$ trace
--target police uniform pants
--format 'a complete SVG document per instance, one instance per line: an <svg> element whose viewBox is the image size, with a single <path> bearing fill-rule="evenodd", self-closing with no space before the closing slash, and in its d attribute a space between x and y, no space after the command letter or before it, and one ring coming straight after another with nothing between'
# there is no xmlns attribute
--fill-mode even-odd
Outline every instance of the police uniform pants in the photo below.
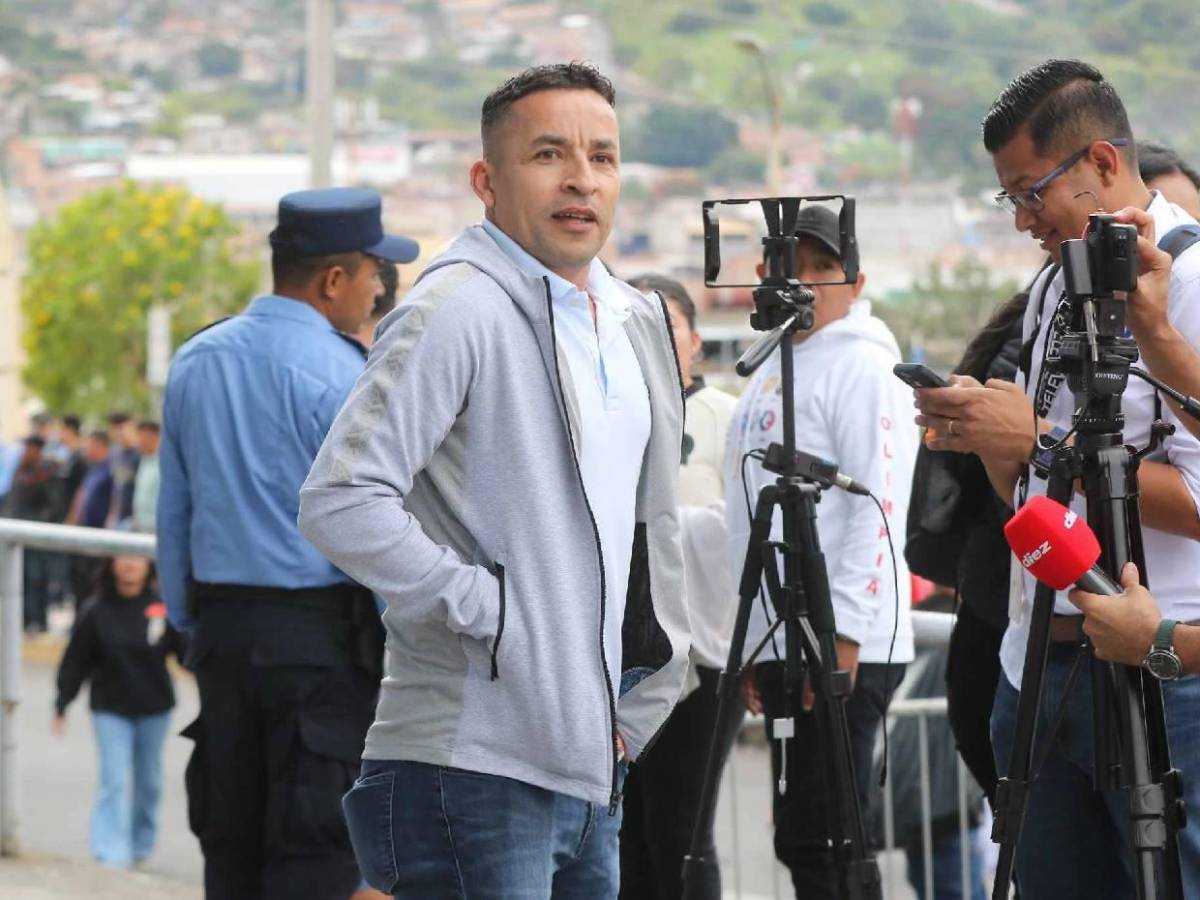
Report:
<svg viewBox="0 0 1200 900"><path fill-rule="evenodd" d="M188 657L200 691L201 714L183 733L196 743L186 772L189 824L204 851L206 900L347 900L360 881L341 808L341 797L354 783L367 729L373 718L378 680L354 664L350 651L350 624L345 608L296 608L279 602L204 598L200 603Z"/></svg>

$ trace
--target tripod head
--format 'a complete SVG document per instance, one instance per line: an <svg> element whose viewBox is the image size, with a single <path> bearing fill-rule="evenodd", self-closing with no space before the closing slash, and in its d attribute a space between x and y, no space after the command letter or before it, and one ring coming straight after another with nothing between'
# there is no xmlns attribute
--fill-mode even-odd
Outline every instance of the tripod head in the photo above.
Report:
<svg viewBox="0 0 1200 900"><path fill-rule="evenodd" d="M1126 299L1115 294L1137 288L1136 226L1118 224L1112 214L1092 213L1084 238L1062 242L1062 264L1066 288L1066 303L1056 312L1056 326L1062 337L1057 356L1047 364L1066 375L1069 388L1080 401L1074 425L1080 434L1121 433L1124 425L1120 399L1127 385L1131 365L1139 359L1136 343L1126 330Z"/></svg>
<svg viewBox="0 0 1200 900"><path fill-rule="evenodd" d="M750 325L756 330L766 332L738 361L736 370L743 378L751 375L785 338L812 328L815 320L813 283L803 284L795 276L798 243L797 227L802 218L801 210L804 203L820 205L833 201L840 203L837 224L838 253L843 265L844 279L819 284L855 283L858 277L858 254L854 228L855 198L841 195L824 196L715 200L703 201L705 261L705 283L708 287L751 288L754 307ZM754 284L719 281L722 266L720 218L721 207L753 204L760 205L767 234L760 239L763 247L761 280Z"/></svg>

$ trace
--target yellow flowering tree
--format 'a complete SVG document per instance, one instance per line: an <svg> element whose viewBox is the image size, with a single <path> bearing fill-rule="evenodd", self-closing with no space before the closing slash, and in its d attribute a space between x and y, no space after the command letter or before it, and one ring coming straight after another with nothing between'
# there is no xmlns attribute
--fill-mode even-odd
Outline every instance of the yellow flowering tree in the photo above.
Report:
<svg viewBox="0 0 1200 900"><path fill-rule="evenodd" d="M128 183L95 191L60 209L55 218L32 229L28 246L29 266L22 285L23 341L29 358L23 376L27 387L53 410L99 416L116 407L146 413L152 400L145 380L148 309L160 303L170 311L173 348L205 324L243 308L259 281L259 266L238 251L238 228L220 208L174 187L149 187Z"/></svg>

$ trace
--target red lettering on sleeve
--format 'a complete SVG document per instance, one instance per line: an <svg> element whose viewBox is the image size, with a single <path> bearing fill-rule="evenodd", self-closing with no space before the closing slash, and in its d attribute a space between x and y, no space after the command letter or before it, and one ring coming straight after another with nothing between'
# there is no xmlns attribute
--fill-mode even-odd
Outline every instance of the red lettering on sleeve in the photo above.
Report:
<svg viewBox="0 0 1200 900"><path fill-rule="evenodd" d="M890 444L885 443L883 449L883 454L884 458L890 460L894 458L892 452L890 448Z"/></svg>
<svg viewBox="0 0 1200 900"><path fill-rule="evenodd" d="M872 578L867 587L866 592L870 595L874 596L878 595L880 588L880 581L876 578Z"/></svg>
<svg viewBox="0 0 1200 900"><path fill-rule="evenodd" d="M880 422L882 429L886 431L890 431L892 427L892 423L889 417L885 416L881 418Z"/></svg>
<svg viewBox="0 0 1200 900"><path fill-rule="evenodd" d="M881 525L878 535L878 539L882 539L887 537L889 533L887 528Z"/></svg>
<svg viewBox="0 0 1200 900"><path fill-rule="evenodd" d="M882 504L885 516L891 516L893 511L893 504L891 500L886 499L882 501Z"/></svg>
<svg viewBox="0 0 1200 900"><path fill-rule="evenodd" d="M882 568L883 559L884 558L882 553L878 553L876 563L876 568Z"/></svg>

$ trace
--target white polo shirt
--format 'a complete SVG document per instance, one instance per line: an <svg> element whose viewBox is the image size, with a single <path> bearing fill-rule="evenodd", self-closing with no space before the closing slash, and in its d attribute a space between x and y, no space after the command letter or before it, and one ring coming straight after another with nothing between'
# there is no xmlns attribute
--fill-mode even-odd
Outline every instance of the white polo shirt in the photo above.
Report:
<svg viewBox="0 0 1200 900"><path fill-rule="evenodd" d="M1200 583L1195 575L1200 569L1200 541L1143 527L1144 547L1150 586L1164 615L1184 622L1200 618ZM1168 319L1194 347L1200 347L1200 245L1194 245L1176 259L1171 272L1168 300ZM1028 381L1019 374L1018 382L1031 396L1038 384L1054 313L1063 289L1064 277L1060 269L1047 290L1042 289L1048 270L1033 284L1022 333L1027 342L1040 318ZM1147 460L1170 463L1179 470L1193 499L1200 502L1200 443L1179 422L1167 405L1162 403L1163 420L1176 424L1176 429ZM1024 595L1018 614L1011 620L1001 645L1001 663L1012 686L1020 687L1036 581L1026 572L1024 576ZM1139 449L1146 447L1155 411L1153 389L1142 380L1131 376L1122 398L1125 443ZM1177 225L1196 222L1185 212L1155 191L1149 209L1159 239ZM1054 426L1070 431L1075 399L1065 381L1058 387L1046 418ZM1078 615L1078 609L1068 602L1065 591L1056 596L1055 613ZM1045 495L1048 482L1031 473L1027 496ZM1086 499L1076 492L1070 506L1082 516L1086 515ZM1038 301L1043 295L1042 314L1038 314Z"/></svg>
<svg viewBox="0 0 1200 900"><path fill-rule="evenodd" d="M545 267L487 219L482 227L524 272L549 281L553 306L555 338L569 369L570 380L579 413L580 434L573 435L583 481L600 536L606 587L605 644L615 688L621 672L621 633L630 570L635 519L636 493L651 427L649 395L640 366L623 324L631 313L630 303L598 258L592 261L586 293ZM596 322L592 320L588 299L589 293L596 302Z"/></svg>

